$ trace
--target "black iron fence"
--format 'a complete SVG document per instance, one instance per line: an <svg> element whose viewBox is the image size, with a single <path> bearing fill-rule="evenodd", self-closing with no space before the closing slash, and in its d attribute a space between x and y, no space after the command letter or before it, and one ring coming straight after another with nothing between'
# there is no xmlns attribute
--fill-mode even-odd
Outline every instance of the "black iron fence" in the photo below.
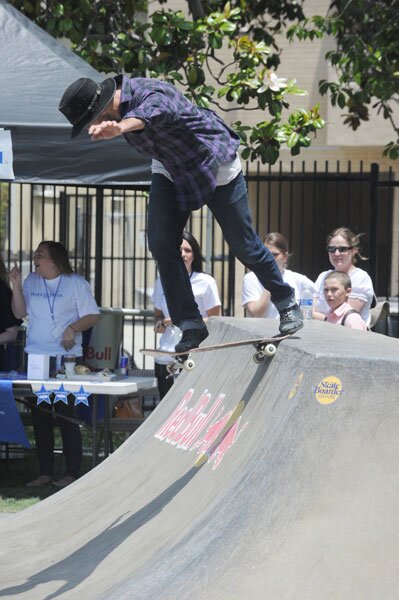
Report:
<svg viewBox="0 0 399 600"><path fill-rule="evenodd" d="M304 273L314 280L329 264L325 250L327 234L337 227L345 225L357 233L363 233L362 250L368 260L361 265L372 277L377 296L385 297L398 296L399 265L395 256L399 224L399 182L395 181L393 169L381 173L377 164L373 164L369 172L364 171L362 163L355 172L349 161L344 171L339 161L333 167L325 162L323 171L315 162L312 171L306 170L304 162L302 171L276 172L270 169L269 173L248 173L247 177L255 225L261 236L270 231L281 231L290 242L292 256L290 263L294 270Z"/></svg>
<svg viewBox="0 0 399 600"><path fill-rule="evenodd" d="M24 277L31 271L33 251L42 239L60 240L67 246L74 269L90 282L99 306L152 309L151 297L157 269L148 251L146 233L148 189L57 186L1 182L0 187L0 249L7 266L17 262L22 268ZM313 164L311 170L303 163L301 169L283 169L283 165L265 170L245 168L254 223L261 237L268 231L280 231L289 239L291 250L290 267L314 279L329 266L325 248L327 233L340 225L364 234L361 248L368 260L360 266L368 271L373 279L377 297L391 299L393 319L397 313L399 270L399 185L392 170L382 172L376 163L368 171L360 163L355 169L351 163ZM198 239L206 259L206 268L217 280L225 315L241 314L240 298L243 271L231 255L211 214L205 208L192 214L188 227ZM155 344L151 320L147 317L131 317L124 329L124 347L136 357L138 346ZM399 336L393 320L390 335Z"/></svg>

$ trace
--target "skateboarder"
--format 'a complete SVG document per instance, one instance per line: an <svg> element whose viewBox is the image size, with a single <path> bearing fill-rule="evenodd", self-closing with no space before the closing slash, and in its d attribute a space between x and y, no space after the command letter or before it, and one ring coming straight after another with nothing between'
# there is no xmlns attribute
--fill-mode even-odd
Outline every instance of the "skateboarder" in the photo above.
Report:
<svg viewBox="0 0 399 600"><path fill-rule="evenodd" d="M180 254L182 234L190 212L206 204L214 215L233 254L248 268L254 272L264 287L270 291L272 300L280 315L280 333L285 334L293 333L303 326L300 310L291 287L283 281L275 261L253 229L249 210L246 186L237 152L240 142L238 135L226 125L215 112L195 106L173 85L155 79L141 78L129 78L119 75L99 83L87 78L82 78L69 85L61 99L59 109L73 126L72 137L77 136L86 127L92 140L107 140L121 135L139 151L152 157L152 180L148 211L148 241L150 250L157 263L172 322L184 332L175 351L187 351L197 346L209 335L194 298L188 274Z"/></svg>

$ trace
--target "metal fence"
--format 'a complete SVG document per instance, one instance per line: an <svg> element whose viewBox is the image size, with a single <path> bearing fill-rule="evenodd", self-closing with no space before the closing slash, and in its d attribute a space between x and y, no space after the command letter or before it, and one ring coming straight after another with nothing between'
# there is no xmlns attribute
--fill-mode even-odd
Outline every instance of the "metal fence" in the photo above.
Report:
<svg viewBox="0 0 399 600"><path fill-rule="evenodd" d="M57 239L67 246L74 269L90 282L98 304L105 307L131 307L148 310L152 308L151 297L157 268L148 251L146 231L148 189L56 186L51 185L11 184L3 181L0 185L0 249L7 266L17 261L26 277L32 267L31 259L34 250L42 239ZM367 172L361 163L355 169L351 163L306 167L304 162L298 172L293 163L288 170L281 165L267 169L245 167L254 224L261 237L268 231L279 231L289 239L291 249L290 268L308 275L313 280L329 266L325 248L327 234L336 227L344 226L363 234L362 253L370 259L361 265L373 278L377 297L391 299L394 318L397 313L399 270L399 194L393 171L381 172L376 163ZM243 271L231 255L212 216L205 208L193 213L187 226L198 239L206 259L206 268L217 280L225 315L242 314L240 300ZM135 358L139 367L146 366L138 356L137 348L155 344L151 317L130 317L125 323L123 345ZM388 333L399 337L396 325Z"/></svg>
<svg viewBox="0 0 399 600"><path fill-rule="evenodd" d="M270 231L281 231L290 242L292 256L290 262L292 269L307 274L313 281L329 264L325 249L327 235L336 227L345 226L357 233L362 233L362 253L369 259L360 265L372 276L377 296L385 297L398 296L399 268L397 258L397 239L399 227L398 203L399 199L399 182L395 180L393 170L381 173L377 164L373 164L371 170L366 173L361 162L355 172L350 161L344 170L339 162L334 165L334 171L327 161L322 172L318 164L314 163L312 171L305 170L305 162L301 172L270 171L266 173L248 173L247 177L255 226L261 236Z"/></svg>

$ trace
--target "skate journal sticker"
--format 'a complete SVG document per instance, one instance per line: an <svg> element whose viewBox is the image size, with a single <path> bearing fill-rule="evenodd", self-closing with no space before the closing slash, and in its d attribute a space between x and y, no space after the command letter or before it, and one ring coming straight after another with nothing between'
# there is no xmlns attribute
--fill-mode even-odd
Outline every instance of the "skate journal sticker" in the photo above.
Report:
<svg viewBox="0 0 399 600"><path fill-rule="evenodd" d="M320 383L316 386L315 391L315 395L316 399L320 404L324 405L328 405L334 403L340 396L342 392L342 385L341 381L338 377L332 376L328 376L320 381Z"/></svg>

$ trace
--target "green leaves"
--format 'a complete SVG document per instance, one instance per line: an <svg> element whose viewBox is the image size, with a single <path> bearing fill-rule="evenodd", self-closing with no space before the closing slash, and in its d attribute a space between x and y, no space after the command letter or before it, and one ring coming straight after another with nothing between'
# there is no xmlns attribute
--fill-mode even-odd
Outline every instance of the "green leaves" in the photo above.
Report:
<svg viewBox="0 0 399 600"><path fill-rule="evenodd" d="M251 161L259 160L263 163L273 164L277 161L280 152L281 146L285 144L291 151L292 156L300 153L301 148L307 148L311 143L311 135L315 133L317 129L324 127L324 122L319 113L319 108L316 104L309 112L304 109L299 109L290 115L287 122L282 122L280 118L275 118L270 121L266 120L258 124L251 128L242 126L242 122L237 122L233 124L235 129L240 136L244 147L241 154L244 160L250 159Z"/></svg>
<svg viewBox="0 0 399 600"><path fill-rule="evenodd" d="M397 0L352 0L344 3L336 1L331 2L327 17L316 16L311 19L304 19L288 29L288 37L291 41L296 38L302 40L328 35L330 42L335 41L335 48L326 53L325 57L334 68L336 76L331 83L325 80L319 81L319 90L322 95L329 94L332 105L349 111L342 114L345 123L355 131L363 122L369 120L369 106L373 101L378 109L378 114L389 121L395 133L399 138L399 123L395 120L393 108L396 104L399 93L399 38L398 34L399 4ZM398 158L397 143L391 142L385 147L384 155L393 159Z"/></svg>
<svg viewBox="0 0 399 600"><path fill-rule="evenodd" d="M267 162L273 159L280 144L287 144L295 153L310 143L311 136L297 131L299 124L296 116L289 116L285 125L280 121L283 109L288 107L290 95L305 95L305 91L296 86L295 79L285 80L278 76L279 55L278 36L285 32L289 40L316 40L328 35L331 49L324 55L335 71L335 77L318 82L321 95L328 95L332 104L341 110L344 123L355 131L368 118L371 106L391 124L395 137L399 139L399 128L393 108L399 96L399 38L398 33L399 11L398 0L330 0L327 16L315 15L305 19L300 2L291 0L230 0L224 4L219 0L200 0L205 16L201 19L194 19L181 11L165 10L152 11L152 5L146 0L47 0L8 0L18 9L55 37L68 37L74 51L101 72L124 72L130 75L159 77L181 86L186 95L201 106L218 106L221 100L226 110L262 110L271 118L270 123L280 122L272 135L266 126L254 126L254 139L250 143L248 131L241 129L240 135L245 134L250 147L244 150L250 156L256 155L258 146L272 146L273 150L259 152L259 157ZM300 128L312 127L311 135L324 125L323 119L302 114L303 122ZM397 158L398 144L392 141L386 146L384 154L390 158ZM231 64L224 64L226 48L232 53ZM159 4L168 8L168 0L160 0ZM286 124L296 131L287 131Z"/></svg>
<svg viewBox="0 0 399 600"><path fill-rule="evenodd" d="M202 107L223 110L260 110L270 118L249 128L237 121L234 125L242 141L243 157L272 164L278 159L281 145L286 144L294 154L311 143L311 134L325 124L318 114L299 109L284 122L282 118L283 110L289 107L288 96L307 94L296 85L296 79L280 78L276 71L279 61L275 37L286 22L304 16L297 3L290 0L231 0L223 5L219 0L202 0L205 16L200 19L193 19L181 11L162 9L149 14L147 0L112 0L91 2L87 0L69 0L42 2L25 2L25 12L56 37L64 36L70 39L74 51L101 72L126 73L131 76L151 76L179 85L188 98ZM231 54L231 63L225 64L226 49ZM11 0L16 6L23 0ZM161 0L160 4L167 6L167 0ZM148 13L144 20L141 12Z"/></svg>
<svg viewBox="0 0 399 600"><path fill-rule="evenodd" d="M73 27L73 23L72 19L66 18L68 19L60 19L59 24L59 29L61 33L67 34Z"/></svg>
<svg viewBox="0 0 399 600"><path fill-rule="evenodd" d="M394 142L389 142L385 147L383 153L383 155L393 160L397 160L399 157L399 138L396 143Z"/></svg>

